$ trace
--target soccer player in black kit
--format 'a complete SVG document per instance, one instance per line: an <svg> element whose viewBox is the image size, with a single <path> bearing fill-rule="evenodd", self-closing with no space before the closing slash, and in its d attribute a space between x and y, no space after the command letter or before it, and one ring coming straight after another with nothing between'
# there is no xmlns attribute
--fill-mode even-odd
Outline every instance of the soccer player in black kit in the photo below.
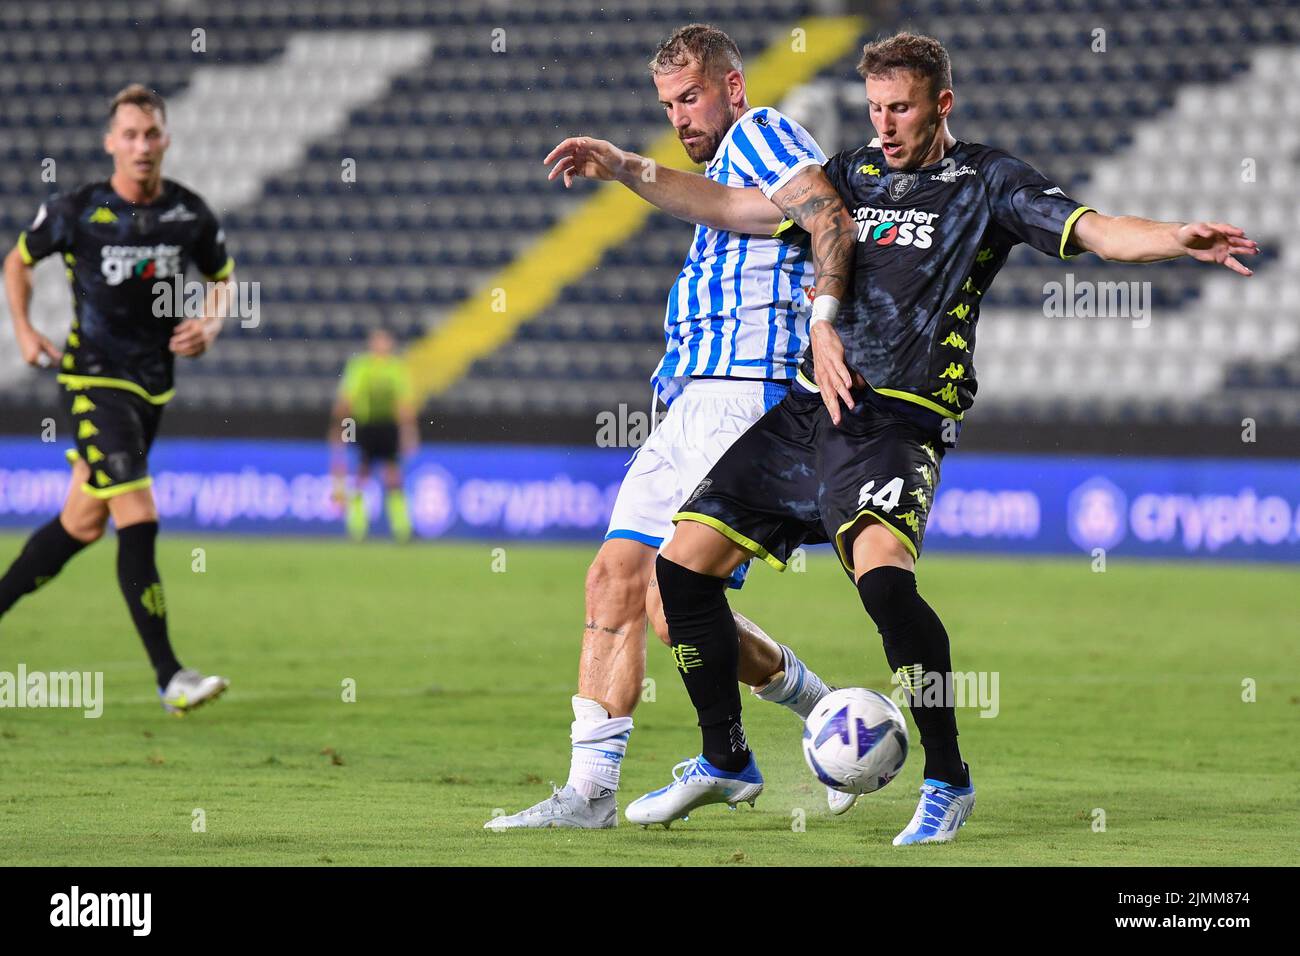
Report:
<svg viewBox="0 0 1300 956"><path fill-rule="evenodd" d="M222 694L229 682L181 666L169 642L166 602L154 559L158 523L147 459L166 402L172 397L174 355L198 358L216 339L233 284L232 265L217 219L197 193L162 177L162 160L169 143L163 99L141 85L131 85L112 99L104 143L115 164L111 178L47 200L4 261L5 285L21 355L31 365L57 364L64 405L77 447L67 453L74 472L62 512L33 534L0 581L0 614L57 575L70 558L103 535L110 516L118 532L117 580L152 665L164 710L180 715ZM63 257L72 286L75 314L63 351L34 329L28 318L34 264L55 253ZM194 267L210 280L202 316L183 318L170 308L157 309L156 285Z"/></svg>
<svg viewBox="0 0 1300 956"><path fill-rule="evenodd" d="M639 816L667 824L684 801L673 790L691 789L690 805L753 799L763 783L744 733L736 681L737 636L723 588L730 571L755 554L779 569L802 542L831 542L882 637L887 661L903 683L926 757L918 811L893 844L951 841L974 807L975 789L957 743L948 634L938 616L918 593L914 572L944 455L977 391L973 356L981 298L1017 242L1062 259L1087 251L1114 261L1148 262L1186 256L1251 274L1235 257L1259 251L1240 229L1223 223L1164 223L1124 216L1111 218L1075 201L1028 164L996 148L955 140L946 127L954 103L949 58L939 41L901 34L865 46L859 67L878 140L833 156L823 167L859 226L851 300L828 321L815 320L796 387L729 449L675 515L677 531L658 558L656 570L672 644L688 646L693 665L681 674L702 726L703 752L673 784L642 797ZM780 227L781 215L755 190L749 189L744 211L735 207L733 228ZM718 208L708 191L726 188L690 176L697 208ZM921 693L929 681L942 681L943 694Z"/></svg>

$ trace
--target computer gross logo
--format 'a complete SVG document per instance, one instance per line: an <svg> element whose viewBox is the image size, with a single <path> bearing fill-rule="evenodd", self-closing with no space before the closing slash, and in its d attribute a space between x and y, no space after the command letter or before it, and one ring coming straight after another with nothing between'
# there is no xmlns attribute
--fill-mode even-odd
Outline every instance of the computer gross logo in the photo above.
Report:
<svg viewBox="0 0 1300 956"><path fill-rule="evenodd" d="M879 246L914 246L919 249L928 249L932 246L935 226L940 214L914 209L882 209L874 207L858 207L855 211L855 217L858 227L858 241L872 243Z"/></svg>

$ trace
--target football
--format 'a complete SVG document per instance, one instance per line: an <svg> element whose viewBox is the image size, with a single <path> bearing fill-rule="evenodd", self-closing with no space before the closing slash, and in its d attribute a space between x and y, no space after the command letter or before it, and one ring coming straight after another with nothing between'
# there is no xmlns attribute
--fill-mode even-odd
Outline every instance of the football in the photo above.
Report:
<svg viewBox="0 0 1300 956"><path fill-rule="evenodd" d="M908 734L904 717L892 700L877 692L862 688L846 688L834 691L821 700L806 719L803 737L803 751L810 769L828 787L850 793L865 794L881 789L903 768L908 750Z"/></svg>

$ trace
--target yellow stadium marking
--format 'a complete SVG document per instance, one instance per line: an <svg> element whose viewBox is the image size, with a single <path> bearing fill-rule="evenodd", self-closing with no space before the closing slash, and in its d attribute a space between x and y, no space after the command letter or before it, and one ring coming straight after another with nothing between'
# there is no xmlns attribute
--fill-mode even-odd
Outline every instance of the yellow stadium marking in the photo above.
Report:
<svg viewBox="0 0 1300 956"><path fill-rule="evenodd" d="M557 223L451 312L447 319L407 351L406 358L419 403L448 389L468 371L472 363L507 342L521 325L539 314L556 300L561 291L595 267L605 252L632 237L654 208L619 183L606 183L564 219ZM776 104L788 92L855 48L866 26L858 17L815 17L790 26L746 70L747 99L752 106ZM678 168L684 155L677 135L670 131L657 138L644 154L657 164ZM792 39L796 28L804 30L802 52L796 52Z"/></svg>

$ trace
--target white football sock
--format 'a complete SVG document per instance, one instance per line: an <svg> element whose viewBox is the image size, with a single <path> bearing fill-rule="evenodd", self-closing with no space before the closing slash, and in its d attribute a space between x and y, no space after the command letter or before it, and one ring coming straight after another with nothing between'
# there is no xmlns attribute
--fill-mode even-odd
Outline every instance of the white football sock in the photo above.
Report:
<svg viewBox="0 0 1300 956"><path fill-rule="evenodd" d="M611 718L606 710L597 702L591 699L575 695L572 699L574 718L571 728L572 754L568 784L588 800L610 794L617 790L620 776L621 766L633 724L631 717Z"/></svg>
<svg viewBox="0 0 1300 956"><path fill-rule="evenodd" d="M778 645L781 649L783 660L783 670L778 672L767 684L760 688L752 688L753 693L762 699L788 707L802 719L806 719L818 702L829 693L829 689L819 676L800 661L791 649L784 645Z"/></svg>

